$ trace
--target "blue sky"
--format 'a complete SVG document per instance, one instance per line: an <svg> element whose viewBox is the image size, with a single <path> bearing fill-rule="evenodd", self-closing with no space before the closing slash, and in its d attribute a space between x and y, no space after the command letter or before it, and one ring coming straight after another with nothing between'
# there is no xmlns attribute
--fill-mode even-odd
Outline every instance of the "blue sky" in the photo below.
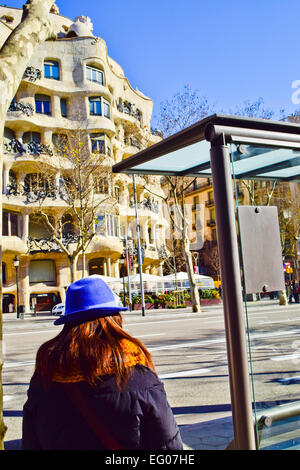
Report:
<svg viewBox="0 0 300 470"><path fill-rule="evenodd" d="M112 0L108 1L98 0L56 0L61 14L72 19L79 15L89 16L94 24L94 34L103 38L108 45L108 54L122 66L132 86L139 89L154 100L153 118L158 115L160 102L164 101L188 84L215 105L215 109L229 112L239 106L246 100L254 101L262 97L267 107L277 110L283 107L290 113L300 107L292 102L292 83L300 78L300 42L299 38L300 6L299 0L218 0L211 1L207 0ZM11 0L6 5L20 8L25 1Z"/></svg>

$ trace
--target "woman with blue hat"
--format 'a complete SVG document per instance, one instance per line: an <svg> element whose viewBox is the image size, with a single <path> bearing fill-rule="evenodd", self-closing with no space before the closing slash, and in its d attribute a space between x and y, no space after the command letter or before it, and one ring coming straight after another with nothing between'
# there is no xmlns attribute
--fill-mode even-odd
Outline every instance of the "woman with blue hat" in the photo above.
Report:
<svg viewBox="0 0 300 470"><path fill-rule="evenodd" d="M72 283L66 292L65 314L53 323L64 327L58 335L40 347L37 354L35 371L31 380L27 399L23 411L23 425L22 448L28 450L137 450L153 449L178 450L182 449L182 441L162 384L156 373L151 355L142 342L128 334L122 327L121 312L128 309L121 306L107 284L100 278L91 276Z"/></svg>

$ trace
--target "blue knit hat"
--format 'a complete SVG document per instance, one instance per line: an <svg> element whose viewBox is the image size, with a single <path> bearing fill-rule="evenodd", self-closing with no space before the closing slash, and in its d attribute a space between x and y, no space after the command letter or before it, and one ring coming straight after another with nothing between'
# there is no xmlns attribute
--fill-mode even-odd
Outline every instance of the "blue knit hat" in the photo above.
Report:
<svg viewBox="0 0 300 470"><path fill-rule="evenodd" d="M99 277L94 276L81 279L71 284L67 289L65 307L65 313L53 323L57 325L68 323L81 323L81 322L94 320L98 318L103 317L118 315L120 311L128 310L127 307L123 307L119 305L114 294L108 285Z"/></svg>

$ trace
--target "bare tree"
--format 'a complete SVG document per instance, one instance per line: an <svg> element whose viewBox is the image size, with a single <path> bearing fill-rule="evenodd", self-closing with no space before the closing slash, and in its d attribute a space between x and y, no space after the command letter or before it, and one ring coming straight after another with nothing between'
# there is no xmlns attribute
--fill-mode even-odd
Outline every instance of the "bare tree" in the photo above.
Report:
<svg viewBox="0 0 300 470"><path fill-rule="evenodd" d="M160 105L159 126L164 136L167 137L193 124L202 119L213 111L213 107L209 104L207 99L199 94L198 90L192 90L191 86L187 83L182 90L174 94L171 100L167 100L161 103Z"/></svg>
<svg viewBox="0 0 300 470"><path fill-rule="evenodd" d="M20 23L16 29L11 33L3 45L0 51L0 150L2 150L3 140L3 134L7 111L21 81L25 70L34 50L39 44L48 39L54 38L52 25L49 12L55 0L28 0L23 7L23 15ZM3 396L2 385L0 385L0 449L4 449L4 439L6 428L3 419ZM3 333L2 316L2 300L1 302L0 309L0 341L2 346ZM3 357L3 352L1 346L0 357L0 373L2 377ZM1 205L0 230L2 235L2 202ZM2 278L0 282L1 299L2 299ZM0 193L2 193L2 183L0 183Z"/></svg>
<svg viewBox="0 0 300 470"><path fill-rule="evenodd" d="M280 226L280 233L283 256L288 259L297 260L298 258L298 246L300 230L300 184L298 183L291 184L286 182L279 185L274 195L274 204L277 206ZM294 266L297 270L297 261Z"/></svg>
<svg viewBox="0 0 300 470"><path fill-rule="evenodd" d="M105 147L105 141L100 141L101 146L91 153L89 149L88 136L85 130L79 129L61 136L61 140L56 140L57 164L56 168L43 167L39 174L41 184L36 184L28 193L28 202L38 202L38 208L34 213L35 218L47 228L49 235L48 239L30 239L30 248L35 247L43 251L58 250L65 254L69 262L71 283L75 281L75 277L78 259L81 254L83 268L82 273L84 277L85 254L91 242L97 233L101 231L105 213L112 213L116 201L111 193L112 178L108 147ZM64 203L64 207L59 217L55 217L47 207L49 198L55 199L60 198ZM57 166L60 174L59 180L55 183L54 179L57 174Z"/></svg>
<svg viewBox="0 0 300 470"><path fill-rule="evenodd" d="M193 307L193 311L197 312L201 310L199 293L196 282L194 272L193 258L190 249L190 241L188 233L188 229L190 221L186 214L185 195L188 189L193 183L196 178L166 177L168 197L165 199L171 219L179 232L182 240L181 246L185 261L185 265L189 280ZM160 106L159 126L165 138L189 126L202 119L212 112L212 108L205 97L201 97L197 90L193 91L190 85L185 85L183 90L175 94L170 101L164 101ZM173 204L175 217L171 214L170 207Z"/></svg>
<svg viewBox="0 0 300 470"><path fill-rule="evenodd" d="M190 250L190 241L188 233L189 219L186 209L185 200L184 196L188 189L194 183L194 178L186 178L165 176L165 180L167 187L166 196L152 192L154 191L145 184L145 188L151 193L161 198L164 202L168 211L171 223L170 231L171 249L172 253L168 265L173 267L175 275L178 263L178 254L175 254L176 244L178 248L176 232L180 241L179 245L181 248L185 262L185 266L188 276L191 292L191 297L193 309L194 312L198 312L201 310L199 293L194 274L194 266L192 254Z"/></svg>

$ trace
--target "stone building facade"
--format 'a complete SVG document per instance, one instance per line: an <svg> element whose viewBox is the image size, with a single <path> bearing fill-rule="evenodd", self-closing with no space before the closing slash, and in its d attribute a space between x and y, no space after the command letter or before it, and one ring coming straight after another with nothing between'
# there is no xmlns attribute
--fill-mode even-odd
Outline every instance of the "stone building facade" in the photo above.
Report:
<svg viewBox="0 0 300 470"><path fill-rule="evenodd" d="M58 135L84 127L88 136L89 152L97 151L105 154L112 165L161 139L150 129L153 102L141 92L132 88L120 65L108 56L106 43L102 38L93 36L93 26L89 18L80 16L73 21L59 14L57 7L50 13L55 26L57 38L45 42L34 52L15 97L9 109L5 125L2 161L3 188L2 201L3 208L2 261L3 293L3 311L7 312L16 309L16 272L13 261L16 255L20 260L20 266L18 270L19 302L27 313L33 310L36 304L52 304L65 299L65 291L70 281L70 272L68 260L64 254L50 245L47 252L32 248L30 240L47 238L44 226L37 224L32 216L38 204L27 198L45 183L42 171L46 166L56 169L55 182L59 186L64 170L55 166L57 161L55 141ZM136 227L132 177L125 175L111 175L110 179L99 185L99 198L108 193L115 201L114 212L104 213L99 208L99 216L103 222L101 232L95 236L85 255L83 267L81 257L77 264L77 278L83 272L87 274L100 274L118 278L126 273L120 270L120 259L124 252L124 235L131 239L134 251ZM143 271L150 274L162 274L162 262L160 253L164 243L167 222L163 215L160 198L156 196L162 192L159 178L136 176L136 185L140 230L143 249ZM22 10L0 6L0 39L1 45L21 20ZM46 202L46 210L57 221L65 211L65 203L58 195ZM133 259L132 273L137 273L137 264Z"/></svg>

